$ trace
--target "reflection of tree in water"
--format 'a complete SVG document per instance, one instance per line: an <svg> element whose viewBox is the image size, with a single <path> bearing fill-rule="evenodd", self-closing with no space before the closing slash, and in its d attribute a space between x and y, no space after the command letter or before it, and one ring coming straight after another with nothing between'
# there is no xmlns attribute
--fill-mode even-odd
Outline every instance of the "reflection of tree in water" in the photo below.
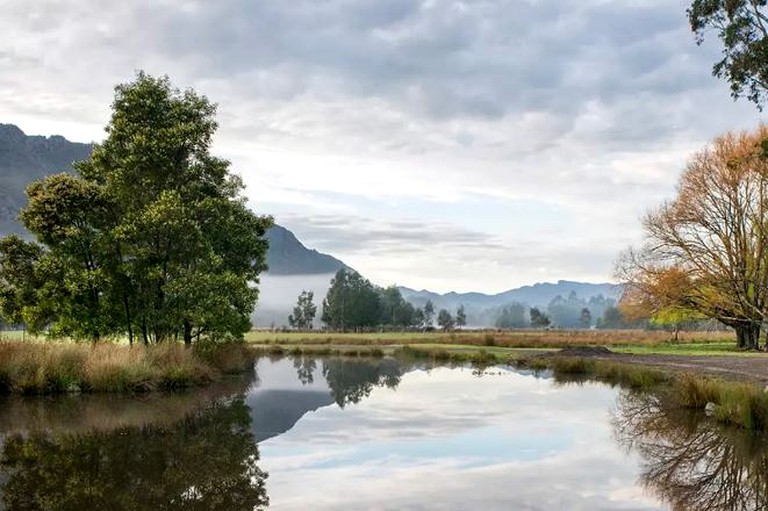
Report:
<svg viewBox="0 0 768 511"><path fill-rule="evenodd" d="M27 437L17 434L6 438L0 459L0 478L7 480L2 489L2 502L7 510L86 510L91 509L130 510L250 510L266 506L268 502L265 486L266 475L257 465L259 454L250 427L249 409L240 398L224 405L216 405L196 416L191 416L170 426L125 427L105 433L51 435L44 433L33 433Z"/></svg>
<svg viewBox="0 0 768 511"><path fill-rule="evenodd" d="M675 510L768 510L768 444L765 439L741 430L721 427L702 416L669 404L664 396L645 395L634 393L623 393L613 420L614 430L619 443L628 449L635 449L642 458L642 483L672 505Z"/></svg>
<svg viewBox="0 0 768 511"><path fill-rule="evenodd" d="M305 385L313 383L314 379L314 375L317 365L315 357L301 355L293 357L293 363L294 367L297 371L297 375L302 384Z"/></svg>
<svg viewBox="0 0 768 511"><path fill-rule="evenodd" d="M350 404L358 403L362 399L369 396L375 386L385 386L389 388L396 388L399 384L404 371L403 365L396 360L389 358L377 360L361 360L336 358L328 360L323 360L323 367L322 372L331 390L332 395L336 403L341 407Z"/></svg>

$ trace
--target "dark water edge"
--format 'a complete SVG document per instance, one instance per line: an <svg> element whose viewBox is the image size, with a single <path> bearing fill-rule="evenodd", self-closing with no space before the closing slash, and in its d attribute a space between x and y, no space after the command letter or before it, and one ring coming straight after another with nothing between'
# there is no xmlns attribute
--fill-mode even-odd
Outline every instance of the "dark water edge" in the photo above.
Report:
<svg viewBox="0 0 768 511"><path fill-rule="evenodd" d="M0 400L0 510L137 509L315 509L666 509L756 510L768 508L768 445L765 438L715 424L704 415L669 406L664 397L612 388L595 382L565 383L504 367L452 367L385 359L295 357L258 360L255 374L187 392L135 397L111 395L34 398L7 397Z"/></svg>

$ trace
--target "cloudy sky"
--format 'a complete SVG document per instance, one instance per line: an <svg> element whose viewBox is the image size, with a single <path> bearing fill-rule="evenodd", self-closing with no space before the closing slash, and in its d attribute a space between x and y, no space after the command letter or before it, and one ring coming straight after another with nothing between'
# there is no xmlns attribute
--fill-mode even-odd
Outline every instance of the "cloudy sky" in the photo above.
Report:
<svg viewBox="0 0 768 511"><path fill-rule="evenodd" d="M114 85L132 79L136 70L168 75L179 87L193 87L218 103L220 128L215 147L245 179L253 209L272 214L307 245L335 255L376 282L437 290L497 292L523 284L561 279L608 281L618 252L640 237L639 219L644 211L670 196L688 156L722 131L755 127L761 116L749 102L732 102L727 85L710 76L711 65L720 50L714 35L700 48L687 28L684 0L217 0L56 1L0 0L0 122L15 123L29 134L61 134L74 141L102 140Z"/></svg>

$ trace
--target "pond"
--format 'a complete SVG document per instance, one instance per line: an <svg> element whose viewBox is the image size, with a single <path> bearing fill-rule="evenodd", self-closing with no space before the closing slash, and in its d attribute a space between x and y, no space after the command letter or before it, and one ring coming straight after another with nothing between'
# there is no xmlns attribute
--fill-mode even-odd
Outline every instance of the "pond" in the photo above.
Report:
<svg viewBox="0 0 768 511"><path fill-rule="evenodd" d="M476 368L439 366L385 359L300 358L260 359L251 378L231 380L189 393L137 397L77 396L37 399L7 398L0 402L0 509L139 509L302 509L506 509L549 510L764 509L768 504L768 449L763 440L740 431L720 428L701 415L671 408L658 396L638 394L594 382L560 383L548 374L535 375L505 367Z"/></svg>

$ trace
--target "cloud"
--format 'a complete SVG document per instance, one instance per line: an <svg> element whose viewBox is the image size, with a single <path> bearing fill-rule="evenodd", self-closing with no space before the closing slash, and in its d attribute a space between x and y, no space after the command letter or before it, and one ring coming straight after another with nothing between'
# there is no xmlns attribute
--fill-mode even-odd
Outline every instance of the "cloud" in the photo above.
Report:
<svg viewBox="0 0 768 511"><path fill-rule="evenodd" d="M101 0L74 3L9 1L0 24L6 43L0 45L0 116L32 133L61 133L75 139L99 139L108 117L112 86L129 79L136 68L168 75L181 86L193 86L218 102L220 127L215 149L230 158L247 183L252 205L280 216L347 215L338 225L375 229L370 233L305 227L306 243L360 253L356 239L371 241L370 256L348 262L375 280L397 280L412 286L496 291L542 278L608 278L617 252L640 235L638 216L671 193L688 156L720 132L756 126L759 117L751 104L731 101L727 85L709 76L718 52L716 41L697 47L685 19L686 0L619 1L615 0L510 1L502 0L330 0L262 1L142 0L118 5ZM484 265L498 274L515 275L508 282L478 272ZM421 222L422 228L389 229L398 222ZM455 236L472 234L461 248ZM472 271L453 270L468 263ZM424 236L420 245L409 235ZM501 246L515 252L504 256Z"/></svg>

